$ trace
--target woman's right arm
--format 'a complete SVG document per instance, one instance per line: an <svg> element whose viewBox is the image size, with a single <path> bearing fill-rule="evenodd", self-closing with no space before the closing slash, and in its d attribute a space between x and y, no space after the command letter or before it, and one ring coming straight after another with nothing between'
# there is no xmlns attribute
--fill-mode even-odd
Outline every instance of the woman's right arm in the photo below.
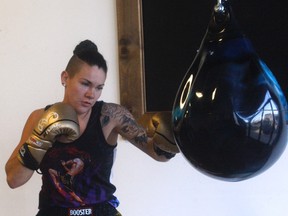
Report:
<svg viewBox="0 0 288 216"><path fill-rule="evenodd" d="M31 134L36 124L39 120L43 112L43 109L39 109L32 112L27 120L23 130L21 138L19 143L14 150L7 162L5 166L6 176L6 180L10 188L16 188L24 184L30 179L34 172L34 170L32 170L23 166L17 158L19 150L21 147L27 140Z"/></svg>

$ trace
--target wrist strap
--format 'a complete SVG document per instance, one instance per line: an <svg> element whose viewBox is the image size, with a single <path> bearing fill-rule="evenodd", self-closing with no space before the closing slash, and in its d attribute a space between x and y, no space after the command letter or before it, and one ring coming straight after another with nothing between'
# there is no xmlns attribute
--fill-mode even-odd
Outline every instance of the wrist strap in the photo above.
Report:
<svg viewBox="0 0 288 216"><path fill-rule="evenodd" d="M169 159L173 158L176 154L168 152L167 152L163 150L158 147L153 143L154 150L157 155L159 156L163 156L167 158L168 159Z"/></svg>
<svg viewBox="0 0 288 216"><path fill-rule="evenodd" d="M39 164L38 163L32 155L30 151L29 150L27 142L26 144L25 142L19 150L18 155L17 157L20 162L26 167L32 170L37 170L39 168Z"/></svg>

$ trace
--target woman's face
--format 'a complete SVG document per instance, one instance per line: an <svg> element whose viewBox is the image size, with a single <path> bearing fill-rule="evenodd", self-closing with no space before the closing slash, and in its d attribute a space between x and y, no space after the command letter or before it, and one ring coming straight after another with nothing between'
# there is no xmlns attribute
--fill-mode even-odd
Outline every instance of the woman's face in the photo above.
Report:
<svg viewBox="0 0 288 216"><path fill-rule="evenodd" d="M62 83L66 84L64 97L63 102L67 103L74 107L74 108L78 114L84 114L90 111L91 107L94 105L101 95L104 85L106 78L106 74L103 69L102 69L97 66L89 66L88 64L84 64L81 68L82 69L71 78L65 70L61 75Z"/></svg>

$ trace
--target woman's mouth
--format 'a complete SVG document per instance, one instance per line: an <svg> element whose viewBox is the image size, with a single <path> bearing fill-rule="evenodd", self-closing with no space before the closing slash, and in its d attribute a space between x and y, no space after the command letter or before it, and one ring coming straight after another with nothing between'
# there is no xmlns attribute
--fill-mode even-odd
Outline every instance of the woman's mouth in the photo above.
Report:
<svg viewBox="0 0 288 216"><path fill-rule="evenodd" d="M87 101L82 101L81 104L82 106L87 107L91 106L91 103Z"/></svg>

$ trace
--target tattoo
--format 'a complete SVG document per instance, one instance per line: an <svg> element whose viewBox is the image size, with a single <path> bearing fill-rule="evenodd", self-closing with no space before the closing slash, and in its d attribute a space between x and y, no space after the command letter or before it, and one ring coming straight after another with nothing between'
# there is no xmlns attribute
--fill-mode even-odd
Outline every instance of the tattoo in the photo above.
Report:
<svg viewBox="0 0 288 216"><path fill-rule="evenodd" d="M117 126L120 135L134 143L138 145L142 145L146 144L148 139L145 131L142 127L138 125L131 113L125 108L122 106L115 104L111 103L107 104L105 103L102 108L101 115L102 113L102 118L101 123L102 127L106 126L110 121L114 120L117 122Z"/></svg>
<svg viewBox="0 0 288 216"><path fill-rule="evenodd" d="M110 117L108 116L103 116L103 118L101 122L102 127L104 127L109 123L110 119Z"/></svg>
<svg viewBox="0 0 288 216"><path fill-rule="evenodd" d="M124 133L132 133L132 134L137 131L138 126L137 125L135 121L135 120L132 119L125 115L124 114L121 118L121 126L122 124L121 131Z"/></svg>

